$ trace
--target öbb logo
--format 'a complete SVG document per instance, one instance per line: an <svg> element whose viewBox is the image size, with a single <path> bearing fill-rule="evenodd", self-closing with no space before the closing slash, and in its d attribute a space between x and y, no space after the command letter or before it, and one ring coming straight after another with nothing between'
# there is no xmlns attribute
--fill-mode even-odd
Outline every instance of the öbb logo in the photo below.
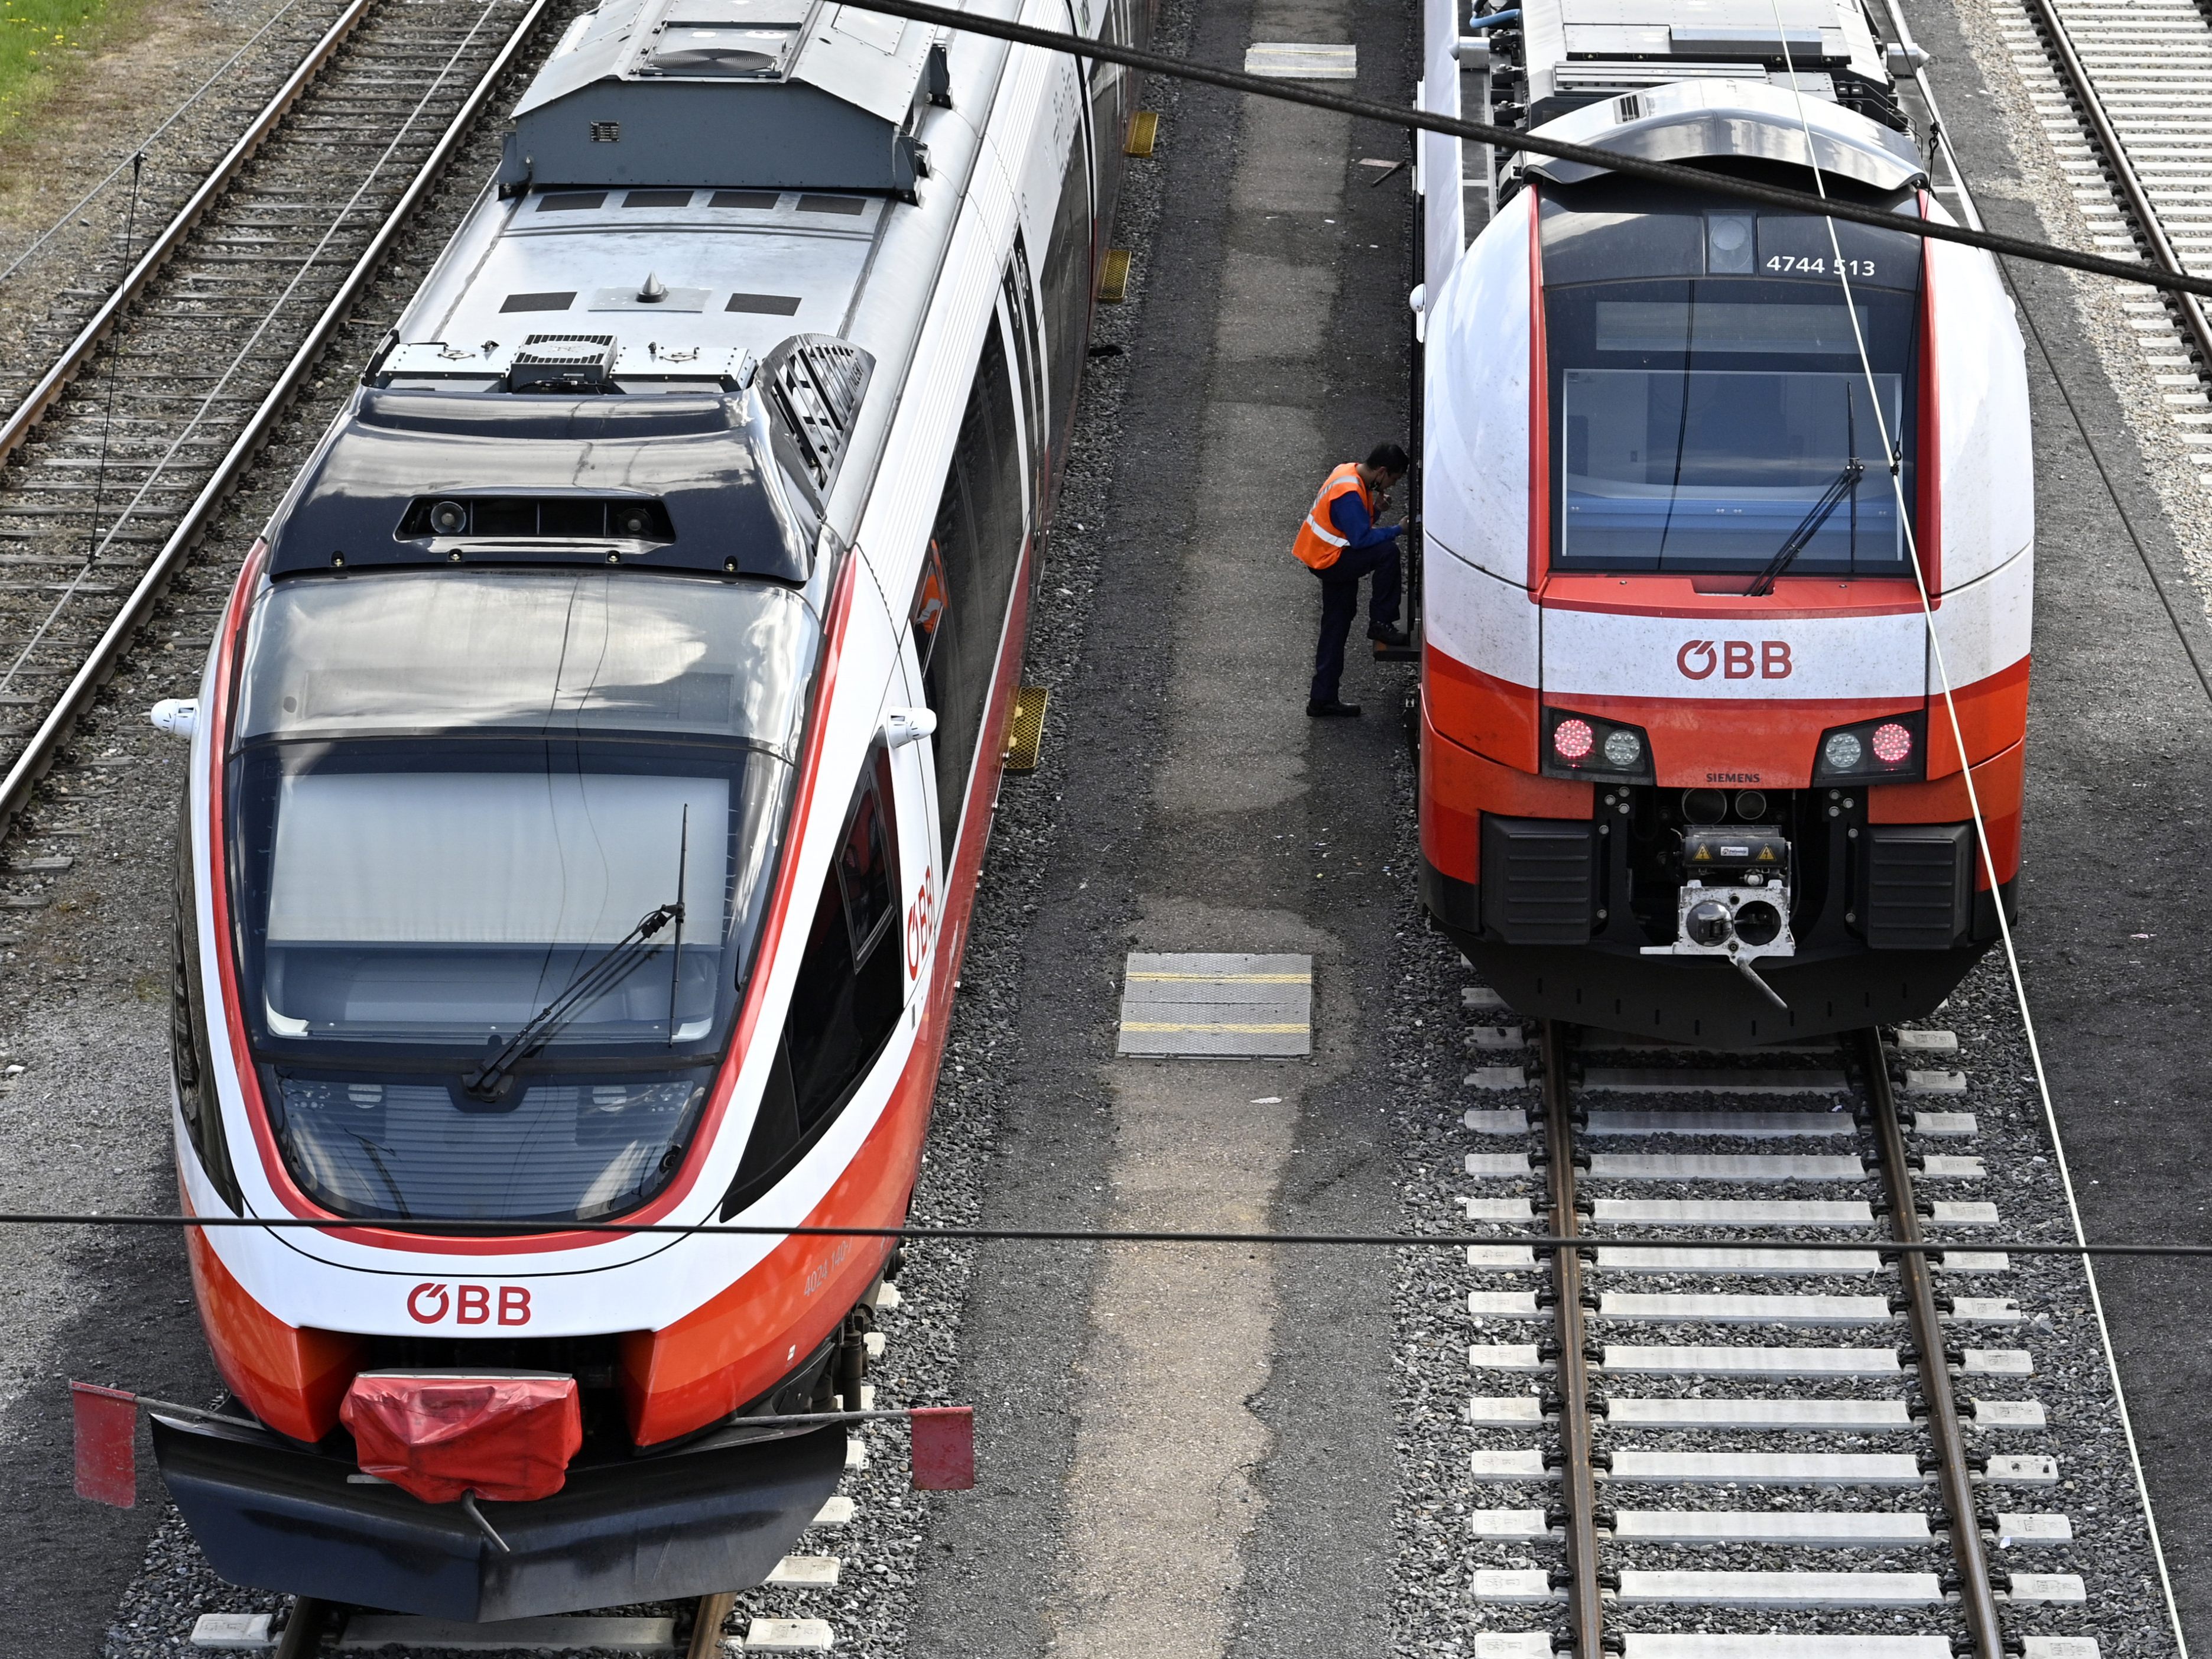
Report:
<svg viewBox="0 0 2212 1659"><path fill-rule="evenodd" d="M1738 680L1754 677L1771 679L1788 678L1792 672L1791 647L1787 641L1772 640L1760 641L1691 640L1681 647L1675 656L1678 670L1684 677L1695 681L1706 680L1718 669L1725 679Z"/></svg>
<svg viewBox="0 0 2212 1659"><path fill-rule="evenodd" d="M464 1327L496 1322L502 1326L528 1325L532 1317L531 1291L520 1285L448 1285L428 1280L413 1287L405 1302L409 1316L419 1324L434 1324L447 1321Z"/></svg>

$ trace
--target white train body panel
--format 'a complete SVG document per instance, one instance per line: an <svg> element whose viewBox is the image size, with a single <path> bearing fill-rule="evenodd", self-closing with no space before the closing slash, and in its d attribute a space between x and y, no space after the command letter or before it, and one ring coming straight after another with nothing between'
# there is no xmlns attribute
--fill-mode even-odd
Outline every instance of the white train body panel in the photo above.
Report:
<svg viewBox="0 0 2212 1659"><path fill-rule="evenodd" d="M1930 1008L1990 941L2016 870L2033 567L2033 482L2021 337L1993 263L1978 251L1522 154L1504 164L1504 203L1466 249L1429 247L1420 312L1424 902L1517 1008L1698 1040L1754 1042ZM1941 219L1884 82L1856 79L1878 63L1855 7L1818 48L1833 98L1733 70L1659 66L1630 36L1731 19L1546 0L1489 34L1498 62L1522 64L1554 137L1674 162L1755 156L1809 189L1815 159L1832 193ZM1421 183L1430 241L1481 193L1470 147L1459 173L1426 151ZM1723 969L1729 957L1759 963L1768 991ZM1729 866L1728 846L1760 849L1764 869Z"/></svg>

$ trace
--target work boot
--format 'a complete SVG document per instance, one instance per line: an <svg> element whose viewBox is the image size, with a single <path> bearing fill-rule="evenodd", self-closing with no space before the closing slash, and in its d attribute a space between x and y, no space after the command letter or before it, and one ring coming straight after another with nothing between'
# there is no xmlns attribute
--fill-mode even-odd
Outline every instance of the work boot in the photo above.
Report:
<svg viewBox="0 0 2212 1659"><path fill-rule="evenodd" d="M1366 631L1368 638L1380 646L1390 648L1405 648L1412 643L1409 631L1371 622Z"/></svg>
<svg viewBox="0 0 2212 1659"><path fill-rule="evenodd" d="M1362 712L1359 705L1332 699L1325 701L1309 701L1306 711L1310 717L1358 717Z"/></svg>

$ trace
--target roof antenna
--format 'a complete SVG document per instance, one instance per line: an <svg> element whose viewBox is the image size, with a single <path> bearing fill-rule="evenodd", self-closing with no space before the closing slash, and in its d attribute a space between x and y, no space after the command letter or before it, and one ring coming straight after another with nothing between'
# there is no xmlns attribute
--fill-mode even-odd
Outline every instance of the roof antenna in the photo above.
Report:
<svg viewBox="0 0 2212 1659"><path fill-rule="evenodd" d="M665 299L669 291L655 274L650 273L636 295L639 301L645 303L657 303Z"/></svg>

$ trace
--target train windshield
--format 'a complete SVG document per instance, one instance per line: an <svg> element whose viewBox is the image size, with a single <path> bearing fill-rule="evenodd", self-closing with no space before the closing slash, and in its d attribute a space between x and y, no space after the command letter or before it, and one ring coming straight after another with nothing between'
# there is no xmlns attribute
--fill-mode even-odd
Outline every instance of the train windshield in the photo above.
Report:
<svg viewBox="0 0 2212 1659"><path fill-rule="evenodd" d="M791 795L792 749L817 633L800 599L780 587L619 571L402 572L277 582L261 597L246 641L229 779L232 875L241 994L279 1144L305 1190L339 1212L368 1216L593 1218L635 1207L676 1168L728 1036Z"/></svg>
<svg viewBox="0 0 2212 1659"><path fill-rule="evenodd" d="M1838 222L1849 301L1826 222L1803 216L1754 214L1735 205L1680 212L1577 211L1547 198L1544 205L1545 316L1553 433L1553 568L1755 575L1773 567L1800 574L1899 575L1910 573L1900 500L1914 501L1919 335L1918 251L1911 236Z"/></svg>

